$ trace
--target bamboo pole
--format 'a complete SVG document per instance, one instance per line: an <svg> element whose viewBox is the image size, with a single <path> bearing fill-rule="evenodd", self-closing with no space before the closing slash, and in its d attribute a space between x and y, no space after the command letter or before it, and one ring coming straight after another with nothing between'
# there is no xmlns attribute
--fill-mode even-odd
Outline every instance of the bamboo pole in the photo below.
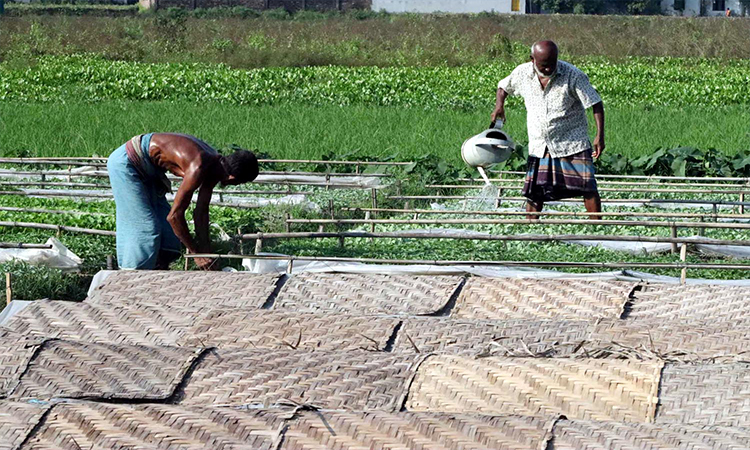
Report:
<svg viewBox="0 0 750 450"><path fill-rule="evenodd" d="M109 214L96 212L88 212L69 210L54 210L31 208L9 207L4 206L0 207L0 211L26 213L54 214L84 215L93 216L99 216L103 217L110 216Z"/></svg>
<svg viewBox="0 0 750 450"><path fill-rule="evenodd" d="M661 186L688 187L704 187L727 188L749 188L748 184L736 183L727 183L718 181L714 182L693 182L689 181L679 182L665 182L657 180L651 181L617 181L597 180L598 186L652 186L656 185ZM489 178L493 184L513 184L520 187L523 186L524 178ZM480 178L460 178L455 181L462 182L469 182L484 183L484 179Z"/></svg>
<svg viewBox="0 0 750 450"><path fill-rule="evenodd" d="M12 289L12 275L10 272L6 272L5 274L6 288L6 305L11 303L12 301L13 296Z"/></svg>
<svg viewBox="0 0 750 450"><path fill-rule="evenodd" d="M53 230L59 233L62 231L86 234L105 236L114 236L117 234L113 231L75 227L59 225L40 223L21 222L9 221L0 221L0 227L13 227L37 229Z"/></svg>
<svg viewBox="0 0 750 450"><path fill-rule="evenodd" d="M402 166L412 164L412 162L404 161L399 162L387 161L388 162L372 161L321 160L286 159L259 159L258 163L276 164L274 163L295 164L321 164L344 165L363 165L386 166ZM0 158L0 163L11 163L24 164L45 163L52 162L58 165L61 161L67 164L78 162L107 161L107 157L30 157L28 158Z"/></svg>
<svg viewBox="0 0 750 450"><path fill-rule="evenodd" d="M201 257L206 258L241 259L255 259L289 261L288 272L292 261L356 262L376 264L421 265L454 266L474 266L547 267L594 268L622 269L635 268L666 269L684 269L739 270L750 270L750 265L734 264L642 263L616 262L612 263L582 262L530 261L487 261L445 260L410 260L388 259L307 256L245 255L198 254L185 256L191 258Z"/></svg>
<svg viewBox="0 0 750 450"><path fill-rule="evenodd" d="M245 234L237 237L243 240L270 239L290 239L355 238L423 239L444 239L467 240L498 241L554 242L565 241L588 241L642 242L659 243L684 243L688 242L694 244L750 246L750 240L726 240L677 237L679 238L648 236L608 235L550 235L528 234L511 235L473 234L451 233L429 234L413 232L385 232L373 233L362 231L349 231L347 232L302 232L280 233L263 233Z"/></svg>
<svg viewBox="0 0 750 450"><path fill-rule="evenodd" d="M750 183L750 178L744 177L692 177L670 176L644 175L626 175L604 174L598 174L595 176L599 179L628 179L651 180L673 180L696 181L720 181L733 182ZM495 173L502 175L512 175L525 176L526 172L516 171L500 171Z"/></svg>
<svg viewBox="0 0 750 450"><path fill-rule="evenodd" d="M686 263L687 249L687 244L683 242L680 252L680 259L684 265ZM686 284L687 272L687 268L683 267L681 271L681 284Z"/></svg>
<svg viewBox="0 0 750 450"><path fill-rule="evenodd" d="M467 210L444 210L422 209L397 209L381 208L374 210L371 208L364 208L342 207L342 211L382 212L387 213L415 215L429 214L450 215L470 215L503 216L522 216L533 215L542 217L545 216L556 216L587 217L592 213L586 212L564 211L542 212L510 211L489 211ZM750 215L732 214L722 214L686 213L682 212L674 213L652 212L648 211L638 212L633 211L623 212L605 212L595 213L600 216L619 217L643 217L666 218L685 218L712 219L716 218L723 219L746 219L750 220Z"/></svg>
<svg viewBox="0 0 750 450"><path fill-rule="evenodd" d="M677 232L677 227L674 223L669 225L670 227L670 232L671 238L675 239L678 237ZM671 246L671 253L674 254L677 252L678 244L673 242Z"/></svg>
<svg viewBox="0 0 750 450"><path fill-rule="evenodd" d="M0 248L7 249L51 249L53 245L49 244L34 244L20 243L0 242Z"/></svg>
<svg viewBox="0 0 750 450"><path fill-rule="evenodd" d="M693 204L722 205L735 206L745 204L740 202L719 200L677 199L626 199L602 198L600 202L607 203L627 203L664 204ZM478 200L484 198L479 196L453 196L449 195L445 196L435 195L416 195L414 196L387 196L386 198L392 200ZM582 199L562 199L556 201L567 203L582 203ZM503 200L512 201L527 201L528 199L524 197L507 197Z"/></svg>
<svg viewBox="0 0 750 450"><path fill-rule="evenodd" d="M352 225L389 224L404 225L554 225L623 226L634 227L638 226L649 227L668 227L672 229L672 237L676 239L676 228L704 228L727 229L750 229L750 223L713 223L689 222L649 221L607 220L589 219L567 220L545 219L421 219L296 219L289 218L286 223L297 224L319 224Z"/></svg>
<svg viewBox="0 0 750 450"><path fill-rule="evenodd" d="M598 192L621 192L644 193L670 193L681 194L685 193L692 194L716 194L743 195L750 192L748 189L741 190L721 189L698 189L676 188L626 188L621 187L617 188L603 188L599 187ZM427 185L426 188L443 189L481 190L485 185ZM522 189L522 184L517 186L503 186L503 189L508 189L515 188Z"/></svg>

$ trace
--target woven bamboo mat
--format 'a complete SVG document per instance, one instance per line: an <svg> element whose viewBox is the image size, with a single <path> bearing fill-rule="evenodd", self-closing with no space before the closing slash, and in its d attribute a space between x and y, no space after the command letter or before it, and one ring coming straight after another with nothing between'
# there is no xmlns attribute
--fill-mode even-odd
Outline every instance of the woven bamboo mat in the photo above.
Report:
<svg viewBox="0 0 750 450"><path fill-rule="evenodd" d="M197 355L195 350L185 348L130 346L61 341L47 341L28 367L12 395L15 399L26 398L46 399L53 398L90 398L156 400L169 398Z"/></svg>
<svg viewBox="0 0 750 450"><path fill-rule="evenodd" d="M24 449L46 450L51 449L73 450L92 449L225 450L269 450L276 449L284 421L270 413L232 410L228 409L193 409L169 405L142 405L136 406L87 403L55 405L45 423Z"/></svg>
<svg viewBox="0 0 750 450"><path fill-rule="evenodd" d="M186 331L188 326L194 319L189 315L147 307L121 307L94 305L83 302L45 301L37 301L27 307L8 321L7 327L15 332L26 335L69 340L108 343L119 343L137 345L175 345Z"/></svg>
<svg viewBox="0 0 750 450"><path fill-rule="evenodd" d="M136 304L140 306L168 306L174 308L184 307L194 309L205 307L219 308L246 307L261 307L275 289L279 275L259 275L243 273L205 272L194 271L186 272L164 271L118 271L108 277L94 292L87 301L94 304L119 305Z"/></svg>
<svg viewBox="0 0 750 450"><path fill-rule="evenodd" d="M424 317L406 319L399 332L393 348L393 352L417 352L426 353L437 352L468 356L570 356L581 343L587 340L593 325L587 321L536 321L528 320L496 321L461 321L453 319Z"/></svg>
<svg viewBox="0 0 750 450"><path fill-rule="evenodd" d="M602 318L619 318L635 285L627 282L591 280L549 280L506 278L485 278L475 277L469 279L461 293L452 314L456 318L491 320L533 319L584 320Z"/></svg>
<svg viewBox="0 0 750 450"><path fill-rule="evenodd" d="M748 426L750 422L750 364L736 363L734 364L707 364L701 365L667 364L663 370L660 400L656 416L656 423L681 423L728 426Z"/></svg>
<svg viewBox="0 0 750 450"><path fill-rule="evenodd" d="M429 358L420 366L408 396L406 408L411 411L439 411L463 413L508 414L543 416L563 414L570 418L648 422L653 420L662 363L625 360L617 360L526 358L494 358L474 359L452 356L435 356Z"/></svg>
<svg viewBox="0 0 750 450"><path fill-rule="evenodd" d="M461 277L360 274L337 274L304 274L293 276L282 288L276 300L274 308L308 312L330 312L354 314L394 314L427 315L440 311L448 302L463 279Z"/></svg>
<svg viewBox="0 0 750 450"><path fill-rule="evenodd" d="M49 408L49 405L34 405L30 404L6 401L0 401L0 450L17 450L38 423Z"/></svg>
<svg viewBox="0 0 750 450"><path fill-rule="evenodd" d="M683 322L678 320L670 321L661 319L635 322L619 320L599 322L596 326L583 350L594 357L654 357L674 361L703 361L707 360L727 362L746 359L750 353L750 327L730 322L698 321Z"/></svg>
<svg viewBox="0 0 750 450"><path fill-rule="evenodd" d="M20 377L25 370L34 353L43 340L36 339L16 333L7 329L0 328L0 398L4 398L8 396L20 381Z"/></svg>
<svg viewBox="0 0 750 450"><path fill-rule="evenodd" d="M191 331L191 337L185 340L184 344L203 347L236 348L253 349L257 348L313 350L320 351L349 350L384 350L399 321L397 318L377 316L356 316L311 314L288 312L277 312L253 309L233 309L229 310L214 310Z"/></svg>
<svg viewBox="0 0 750 450"><path fill-rule="evenodd" d="M508 416L500 417L419 413L352 412L307 412L291 424L284 437L283 450L323 450L336 449L340 450L389 449L471 450L497 449L514 450L544 450L550 435L552 421L539 418Z"/></svg>
<svg viewBox="0 0 750 450"><path fill-rule="evenodd" d="M661 286L647 286L644 291L636 293L632 303L632 307L627 316L628 320L704 320L716 322L723 321L729 321L750 327L750 287L698 285L678 286Z"/></svg>
<svg viewBox="0 0 750 450"><path fill-rule="evenodd" d="M554 450L673 450L742 450L750 448L750 429L683 425L630 424L614 422L572 421L561 420L556 423L554 429Z"/></svg>
<svg viewBox="0 0 750 450"><path fill-rule="evenodd" d="M365 410L369 409L392 410L400 408L420 357L416 355L400 355L359 351L355 352L316 352L304 353L292 351L227 351L219 350L210 354L196 369L185 387L183 404L191 406L239 406L246 405L271 407L278 403L292 402L330 409Z"/></svg>

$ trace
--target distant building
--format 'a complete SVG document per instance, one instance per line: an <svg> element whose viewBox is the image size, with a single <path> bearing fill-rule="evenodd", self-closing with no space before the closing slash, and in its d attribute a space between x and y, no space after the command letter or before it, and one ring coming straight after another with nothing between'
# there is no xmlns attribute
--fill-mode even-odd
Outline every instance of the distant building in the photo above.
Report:
<svg viewBox="0 0 750 450"><path fill-rule="evenodd" d="M662 0L661 4L663 12L668 15L689 16L725 16L727 8L731 10L732 16L743 16L747 13L739 0Z"/></svg>
<svg viewBox="0 0 750 450"><path fill-rule="evenodd" d="M514 14L523 14L527 12L526 0L372 0L372 10L377 11L383 10L388 12L397 13L413 12L420 13L446 12L447 13L469 13L490 12Z"/></svg>

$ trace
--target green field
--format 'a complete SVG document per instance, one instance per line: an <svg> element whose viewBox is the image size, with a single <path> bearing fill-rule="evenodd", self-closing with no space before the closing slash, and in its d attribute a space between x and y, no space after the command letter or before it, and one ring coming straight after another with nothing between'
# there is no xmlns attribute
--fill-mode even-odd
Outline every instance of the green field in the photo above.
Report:
<svg viewBox="0 0 750 450"><path fill-rule="evenodd" d="M387 107L290 105L266 107L168 102L105 101L97 103L34 103L0 102L0 154L7 156L104 156L134 135L153 131L177 131L195 134L219 148L233 144L258 150L275 158L317 159L326 155L350 158L367 157L409 160L430 154L457 166L461 164L459 152L461 143L469 136L482 130L488 123L489 110L466 111ZM724 108L696 107L685 109L670 107L613 107L607 107L607 151L632 157L647 154L659 147L691 146L703 149L714 148L732 155L750 149L750 109L744 105ZM519 142L526 143L525 111L519 106L508 110L507 130Z"/></svg>

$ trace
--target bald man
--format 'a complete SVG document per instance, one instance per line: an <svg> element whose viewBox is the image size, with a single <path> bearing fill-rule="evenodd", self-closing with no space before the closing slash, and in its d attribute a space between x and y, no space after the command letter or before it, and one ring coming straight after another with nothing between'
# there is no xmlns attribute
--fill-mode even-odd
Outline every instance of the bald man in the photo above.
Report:
<svg viewBox="0 0 750 450"><path fill-rule="evenodd" d="M505 119L505 100L510 94L523 97L527 111L527 124L529 143L528 167L523 193L527 199L526 212L541 212L545 202L582 196L587 212L601 212L601 201L598 193L593 160L600 156L605 147L604 136L604 110L602 100L585 73L567 62L558 60L558 48L553 41L539 41L532 46L531 61L515 68L509 76L499 82L495 109L491 115L491 120ZM593 144L589 139L586 112L587 108L592 108L597 130ZM539 217L530 213L529 220Z"/></svg>
<svg viewBox="0 0 750 450"><path fill-rule="evenodd" d="M108 159L107 166L116 208L116 246L119 266L123 269L168 269L171 262L178 258L184 245L190 253L210 253L209 206L215 185L237 185L255 180L259 172L258 163L254 154L245 150L239 150L227 156L221 155L205 142L191 135L172 133L148 133L134 137L113 152ZM196 190L198 195L194 211L195 237L191 235L185 216ZM167 176L168 172L182 179L171 206L167 203L166 194L171 191L171 183ZM195 258L195 263L203 270L217 269L215 261L204 258Z"/></svg>

